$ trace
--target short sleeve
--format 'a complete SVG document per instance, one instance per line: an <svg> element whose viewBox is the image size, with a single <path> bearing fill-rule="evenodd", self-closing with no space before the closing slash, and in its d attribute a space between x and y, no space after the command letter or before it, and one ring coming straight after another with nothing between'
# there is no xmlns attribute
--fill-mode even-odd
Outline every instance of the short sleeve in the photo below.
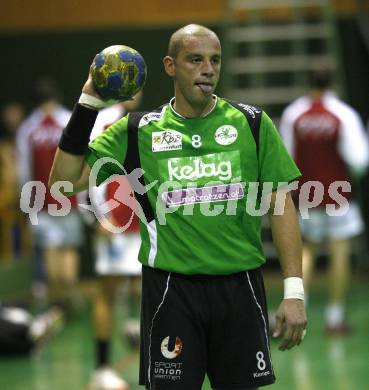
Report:
<svg viewBox="0 0 369 390"><path fill-rule="evenodd" d="M98 169L97 184L99 185L113 175L122 175L126 173L122 169L127 150L128 136L128 117L124 117L108 128L90 143L85 158L85 159L92 170L96 162L101 162L102 166ZM107 158L111 161L105 163L101 158Z"/></svg>
<svg viewBox="0 0 369 390"><path fill-rule="evenodd" d="M278 187L278 183L285 182L290 182L301 176L301 173L286 148L279 134L272 121L265 112L263 112L260 126L259 165L259 179L261 183L269 182L273 182L273 190Z"/></svg>

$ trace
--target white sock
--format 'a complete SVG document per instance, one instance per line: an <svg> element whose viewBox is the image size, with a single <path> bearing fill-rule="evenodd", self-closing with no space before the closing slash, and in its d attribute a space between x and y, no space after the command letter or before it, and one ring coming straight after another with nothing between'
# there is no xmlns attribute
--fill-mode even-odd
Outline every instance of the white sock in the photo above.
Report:
<svg viewBox="0 0 369 390"><path fill-rule="evenodd" d="M344 320L344 305L341 303L336 303L332 304L329 304L326 309L326 321L329 326L335 326L341 324Z"/></svg>

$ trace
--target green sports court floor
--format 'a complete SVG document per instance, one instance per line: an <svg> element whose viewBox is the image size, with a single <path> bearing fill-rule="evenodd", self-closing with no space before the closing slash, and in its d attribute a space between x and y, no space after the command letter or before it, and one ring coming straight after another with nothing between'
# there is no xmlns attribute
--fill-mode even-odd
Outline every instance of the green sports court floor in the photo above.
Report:
<svg viewBox="0 0 369 390"><path fill-rule="evenodd" d="M369 390L369 291L367 278L359 277L353 284L348 301L348 315L356 330L351 336L340 338L328 338L323 334L324 290L324 280L318 283L311 295L309 307L309 329L304 342L301 346L290 351L282 352L278 351L276 341L272 341L272 354L277 380L276 384L265 388L276 390ZM90 310L88 306L79 316L67 322L64 327L48 344L44 346L31 358L17 358L0 360L0 390L86 390L93 365L92 327L90 321ZM129 383L131 390L142 389L137 385L138 365L138 351L130 349L120 335L119 325L125 318L118 305L113 355L115 366ZM270 309L275 309L281 295L281 289L275 277L266 277ZM211 389L206 381L202 390Z"/></svg>

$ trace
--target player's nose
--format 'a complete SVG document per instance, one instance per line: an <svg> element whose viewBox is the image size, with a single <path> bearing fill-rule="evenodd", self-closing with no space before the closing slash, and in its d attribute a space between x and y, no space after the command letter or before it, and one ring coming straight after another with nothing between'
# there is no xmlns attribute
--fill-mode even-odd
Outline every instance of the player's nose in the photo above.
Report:
<svg viewBox="0 0 369 390"><path fill-rule="evenodd" d="M205 60L202 65L201 71L202 75L205 75L210 76L214 75L214 70L212 62L209 60Z"/></svg>

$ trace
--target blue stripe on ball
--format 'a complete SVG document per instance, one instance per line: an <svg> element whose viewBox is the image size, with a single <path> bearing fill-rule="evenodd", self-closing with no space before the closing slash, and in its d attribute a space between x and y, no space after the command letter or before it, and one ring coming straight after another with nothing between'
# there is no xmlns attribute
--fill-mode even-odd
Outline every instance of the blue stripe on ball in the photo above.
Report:
<svg viewBox="0 0 369 390"><path fill-rule="evenodd" d="M138 75L137 82L138 86L142 86L145 81L146 77L146 66L144 61L141 55L137 53L135 55L134 62L138 69Z"/></svg>
<svg viewBox="0 0 369 390"><path fill-rule="evenodd" d="M109 74L108 79L107 88L113 90L119 90L123 82L122 80L121 73L119 72L116 72Z"/></svg>
<svg viewBox="0 0 369 390"><path fill-rule="evenodd" d="M143 69L143 71L140 70L137 77L137 83L138 87L140 87L144 84L146 77L146 73Z"/></svg>
<svg viewBox="0 0 369 390"><path fill-rule="evenodd" d="M104 87L99 89L99 93L105 98L103 99L112 99L114 98L116 94L108 88L106 87Z"/></svg>
<svg viewBox="0 0 369 390"><path fill-rule="evenodd" d="M100 53L96 55L94 61L96 69L97 69L101 68L104 64L105 62L105 58L104 54Z"/></svg>
<svg viewBox="0 0 369 390"><path fill-rule="evenodd" d="M129 51L121 51L120 53L119 51L119 56L122 61L127 62L132 62L134 59L134 54L136 54Z"/></svg>

